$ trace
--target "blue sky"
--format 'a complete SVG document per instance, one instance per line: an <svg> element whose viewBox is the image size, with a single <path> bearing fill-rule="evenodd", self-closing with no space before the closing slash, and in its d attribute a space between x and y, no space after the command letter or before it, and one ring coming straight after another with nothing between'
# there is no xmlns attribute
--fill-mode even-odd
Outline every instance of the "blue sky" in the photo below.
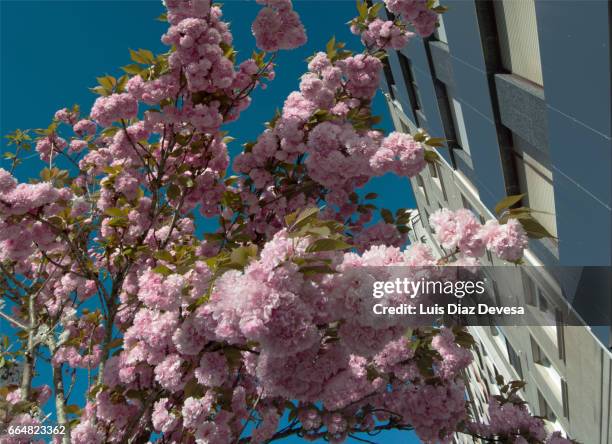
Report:
<svg viewBox="0 0 612 444"><path fill-rule="evenodd" d="M75 104L80 104L83 116L87 114L96 97L87 89L96 84L95 77L107 74L118 76L122 74L119 67L130 63L128 49L146 48L158 53L168 49L160 43L160 37L168 25L155 20L163 11L162 2L153 0L127 1L110 0L100 1L56 1L0 0L0 132L2 136L16 129L47 127L56 109ZM227 128L236 139L230 146L231 153L236 154L244 142L255 139L263 128L262 123L269 119L291 91L297 88L299 78L306 68L305 58L323 48L331 36L346 42L349 48L359 50L361 45L344 24L356 15L354 0L319 1L298 0L293 2L307 29L308 43L298 50L281 52L278 57L277 76L265 91L258 90L253 97L253 103L237 122ZM254 40L250 32L250 24L260 8L255 1L224 1L224 16L231 24L239 60L248 56L254 48ZM378 205L393 209L414 206L414 198L407 179L386 176L371 182L364 191L379 193ZM420 442L410 433L388 432L372 439L381 443L407 443ZM380 126L387 132L393 129L383 97L380 93L375 100L374 112L384 118ZM21 181L33 175L39 165L32 159L16 171ZM282 442L298 442L291 438ZM4 152L4 138L0 144Z"/></svg>

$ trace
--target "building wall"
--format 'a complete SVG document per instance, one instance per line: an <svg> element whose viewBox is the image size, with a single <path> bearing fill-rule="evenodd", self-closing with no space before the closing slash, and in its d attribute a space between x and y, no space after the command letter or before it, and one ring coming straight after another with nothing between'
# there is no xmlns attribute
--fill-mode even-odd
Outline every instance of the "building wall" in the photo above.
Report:
<svg viewBox="0 0 612 444"><path fill-rule="evenodd" d="M447 138L447 147L437 150L442 160L436 167L430 166L411 181L420 215L414 222L419 238L423 236L441 256L442 252L431 235L427 219L437 208L469 208L483 220L494 217L494 207L504 196L526 192L525 204L548 213L537 217L558 239L531 239L521 282L499 284L499 291L522 296L534 317L555 316L556 310L569 302L579 314L585 304L610 313L610 295L606 288L579 301L568 299L569 289L579 286L580 267L595 265L607 267L589 273L602 273L609 289L611 215L610 200L612 163L610 137L610 9L609 2L568 0L561 2L525 0L449 0L442 3L450 9L443 16L444 32L426 40L415 38L403 51L389 51L385 92L396 129L407 132L423 127L433 136ZM495 393L494 379L496 371L507 380L523 378L528 383L522 394L537 414L549 414L548 427L564 431L582 443L612 443L610 327L566 326L552 322L540 327L471 327L472 333L478 342L478 351L468 373L469 393L475 415L487 416L483 404L488 396ZM482 259L485 265L504 265L503 261L488 256ZM471 442L465 436L457 440Z"/></svg>

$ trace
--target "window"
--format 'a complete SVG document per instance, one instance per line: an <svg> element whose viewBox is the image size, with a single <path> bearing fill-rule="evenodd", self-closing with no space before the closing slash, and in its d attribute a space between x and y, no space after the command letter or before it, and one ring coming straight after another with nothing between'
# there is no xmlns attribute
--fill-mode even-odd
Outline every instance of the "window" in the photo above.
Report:
<svg viewBox="0 0 612 444"><path fill-rule="evenodd" d="M546 367L550 367L551 363L535 340L530 336L531 341L532 355L534 363Z"/></svg>
<svg viewBox="0 0 612 444"><path fill-rule="evenodd" d="M555 422L556 420L556 416L552 410L544 397L538 389L538 401L539 405L540 415L541 416L545 418L549 421L551 422Z"/></svg>
<svg viewBox="0 0 612 444"><path fill-rule="evenodd" d="M518 135L514 134L512 136L515 150L514 152L519 184L522 193L528 194L524 199L525 205L534 210L533 217L553 236L557 236L553 181L552 172L527 152L532 150L527 142Z"/></svg>
<svg viewBox="0 0 612 444"><path fill-rule="evenodd" d="M477 346L479 345L476 345L475 350L478 360L479 367L482 368L483 368L483 363L480 351L480 347Z"/></svg>
<svg viewBox="0 0 612 444"><path fill-rule="evenodd" d="M496 281L492 280L491 284L492 290L495 300L496 305L499 307L503 306L500 295L499 288Z"/></svg>
<svg viewBox="0 0 612 444"><path fill-rule="evenodd" d="M488 355L486 350L483 345L481 341L480 344L480 349L482 350L483 356L487 356Z"/></svg>
<svg viewBox="0 0 612 444"><path fill-rule="evenodd" d="M383 63L383 69L386 82L387 82L389 94L392 100L395 100L395 84L392 72L387 59L385 59Z"/></svg>
<svg viewBox="0 0 612 444"><path fill-rule="evenodd" d="M435 163L428 163L428 167L432 178L437 179L438 179L438 172Z"/></svg>
<svg viewBox="0 0 612 444"><path fill-rule="evenodd" d="M537 287L535 283L531 277L525 274L525 302L529 305L536 306L537 302L536 300L537 294Z"/></svg>
<svg viewBox="0 0 612 444"><path fill-rule="evenodd" d="M529 275L525 274L525 297L526 303L539 309L545 317L548 317L551 322L555 321L555 312L548 299L540 288L536 283Z"/></svg>
<svg viewBox="0 0 612 444"><path fill-rule="evenodd" d="M434 162L428 164L431 177L441 191L444 201L448 200L444 184L442 177L441 170L438 163Z"/></svg>
<svg viewBox="0 0 612 444"><path fill-rule="evenodd" d="M549 305L548 300L544 297L540 291L538 291L538 305L541 311L546 312L550 311L549 310Z"/></svg>
<svg viewBox="0 0 612 444"><path fill-rule="evenodd" d="M418 87L414 77L412 66L410 60L404 55L398 51L398 56L400 61L400 65L406 82L406 86L411 104L416 119L416 110L422 109L421 101L420 99Z"/></svg>
<svg viewBox="0 0 612 444"><path fill-rule="evenodd" d="M427 190L426 190L422 176L420 174L416 176L416 178L417 184L420 190L424 195L427 204L429 207L430 203L428 197Z"/></svg>
<svg viewBox="0 0 612 444"><path fill-rule="evenodd" d="M567 418L569 418L569 402L568 387L567 383L563 378L561 381L562 393L563 415Z"/></svg>
<svg viewBox="0 0 612 444"><path fill-rule="evenodd" d="M493 367L495 378L494 384L497 384L497 380L501 375L498 370L496 366L494 364Z"/></svg>
<svg viewBox="0 0 612 444"><path fill-rule="evenodd" d="M492 385L496 385L496 381L491 372L489 368L487 366L487 375L489 380Z"/></svg>
<svg viewBox="0 0 612 444"><path fill-rule="evenodd" d="M563 317L561 312L557 310L557 326L556 324L557 337L558 355L559 359L565 362L565 347L564 328Z"/></svg>
<svg viewBox="0 0 612 444"><path fill-rule="evenodd" d="M522 365L521 364L520 357L514 349L508 340L506 338L506 345L510 363L514 368L521 379L523 379Z"/></svg>
<svg viewBox="0 0 612 444"><path fill-rule="evenodd" d="M425 209L423 209L425 218L423 224L430 229L431 229L429 225L429 216L430 218L428 211Z"/></svg>
<svg viewBox="0 0 612 444"><path fill-rule="evenodd" d="M447 95L449 103L449 108L451 113L457 139L456 144L470 156L470 150L463 114L461 104L454 96L451 90L447 86Z"/></svg>
<svg viewBox="0 0 612 444"><path fill-rule="evenodd" d="M543 85L538 36L535 4L535 0L496 0L494 5L500 48L502 63L505 69L515 74L531 81L539 85Z"/></svg>
<svg viewBox="0 0 612 444"><path fill-rule="evenodd" d="M487 399L490 398L491 394L490 390L489 385L483 378L483 384L485 391L487 395Z"/></svg>

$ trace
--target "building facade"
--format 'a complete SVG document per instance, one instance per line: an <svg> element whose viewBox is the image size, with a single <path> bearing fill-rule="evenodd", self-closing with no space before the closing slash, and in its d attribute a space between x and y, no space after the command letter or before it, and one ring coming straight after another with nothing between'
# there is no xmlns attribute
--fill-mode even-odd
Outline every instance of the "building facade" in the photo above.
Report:
<svg viewBox="0 0 612 444"><path fill-rule="evenodd" d="M522 379L528 383L521 393L537 415L547 418L547 426L586 444L612 444L612 375L610 341L611 192L612 151L610 135L610 4L603 0L446 0L442 4L448 7L434 36L424 40L416 37L402 51L389 51L383 88L396 130L410 133L421 127L434 137L445 137L448 146L436 150L441 159L411 180L419 212L412 220L412 240L427 240L440 255L444 253L431 235L428 218L437 208L469 208L483 221L495 217L495 205L508 195L526 194L522 204L538 211L534 216L555 238L531 239L519 279L508 282L498 279L492 292L509 293L521 299L539 325L530 326L470 327L477 344L473 366L466 373L471 410L476 417L486 417L486 399L496 392L496 374L507 380ZM565 325L561 315L569 307L585 325ZM482 263L503 267L504 262L487 255ZM473 442L466 436L457 438L457 442ZM391 15L382 9L384 19Z"/></svg>

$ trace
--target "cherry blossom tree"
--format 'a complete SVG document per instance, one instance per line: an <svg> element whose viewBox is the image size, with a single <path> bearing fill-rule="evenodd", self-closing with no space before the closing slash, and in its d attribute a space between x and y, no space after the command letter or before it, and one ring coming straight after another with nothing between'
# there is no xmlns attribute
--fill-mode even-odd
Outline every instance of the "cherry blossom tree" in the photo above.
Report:
<svg viewBox="0 0 612 444"><path fill-rule="evenodd" d="M100 96L86 117L75 107L57 111L49 128L10 134L9 169L0 169L0 284L3 300L0 316L16 329L15 343L3 345L2 369L21 366L21 380L0 389L4 444L37 442L33 427L46 424L42 408L53 401L56 422L66 433L53 436L56 442L77 444L158 442L169 443L264 443L291 436L340 442L352 436L364 441L383 430L414 430L424 442L449 442L454 433L468 433L496 443L570 443L557 434L547 437L542 420L532 416L518 394L523 384L517 381L502 385L501 395L491 399L488 425L474 422L467 407L462 372L472 361L470 334L460 328L426 326L410 329L400 320L374 318L368 308L370 284L390 266L429 267L442 279L454 280L457 265L476 265L486 249L507 261L520 262L528 235L510 209L502 219L481 225L468 210L436 212L430 219L439 241L452 254L438 261L424 244L405 245L409 213L380 210L382 222L370 224L377 210L371 194L359 197L359 191L371 178L389 173L412 178L437 157L432 149L441 142L421 131L414 135L376 131L371 103L379 85L386 49L403 47L415 33L431 35L442 10L423 0L385 0L395 19L387 22L377 18L380 6L358 2L359 16L350 23L353 33L360 35L366 50L356 55L332 38L326 49L310 58L297 92L292 92L261 134L230 162L224 125L237 119L250 104L252 92L274 79L276 51L296 48L306 42L305 31L289 0L257 0L262 6L251 28L260 51L239 62L222 9L206 0L166 0L168 30L161 38L170 50L156 55L147 50L134 51L122 77L102 76L93 91ZM14 175L24 153L33 145L46 167L30 183L19 183ZM83 406L68 404L77 369L86 376L87 400ZM47 360L52 370L47 385L33 386L37 364ZM218 230L198 236L198 226L206 216L218 218Z"/></svg>

